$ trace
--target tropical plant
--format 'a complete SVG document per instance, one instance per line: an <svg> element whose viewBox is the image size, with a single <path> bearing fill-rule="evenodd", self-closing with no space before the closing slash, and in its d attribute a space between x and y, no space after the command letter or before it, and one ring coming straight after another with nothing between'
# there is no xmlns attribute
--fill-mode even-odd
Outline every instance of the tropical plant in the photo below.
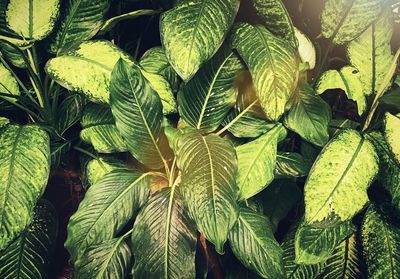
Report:
<svg viewBox="0 0 400 279"><path fill-rule="evenodd" d="M77 210L69 220L65 247L69 252L74 278L263 278L400 278L400 75L397 71L399 52L391 41L398 29L398 2L391 0L325 0L321 18L321 38L315 41L307 36L302 24L295 26L285 4L280 0L178 0L142 1L140 9L125 11L123 1L99 0L0 0L0 278L44 278L48 271L59 225L52 205L43 198L50 173L75 152L79 153L86 193ZM123 22L139 18L148 26L134 25L143 32L134 40L136 46L123 48L118 31ZM141 41L146 37L160 38L160 44L149 44L143 54ZM335 49L346 50L346 59L331 64ZM252 11L253 15L238 12L241 6ZM149 25L158 28L156 33L148 31Z"/></svg>

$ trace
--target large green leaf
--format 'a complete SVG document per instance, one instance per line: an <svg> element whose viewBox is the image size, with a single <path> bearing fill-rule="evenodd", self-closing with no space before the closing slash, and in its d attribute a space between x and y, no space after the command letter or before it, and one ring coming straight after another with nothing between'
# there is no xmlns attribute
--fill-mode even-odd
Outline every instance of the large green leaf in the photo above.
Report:
<svg viewBox="0 0 400 279"><path fill-rule="evenodd" d="M183 199L178 189L176 187L163 189L155 194L141 211L135 222L132 238L132 248L135 258L135 265L133 269L133 276L136 278L152 278L156 279L161 278L195 278L195 255L197 235L194 225L186 215L183 203Z"/></svg>
<svg viewBox="0 0 400 279"><path fill-rule="evenodd" d="M115 65L120 58L130 61L130 57L111 42L99 40L100 41L90 41L80 44L78 48L63 55L49 60L46 65L46 71L48 75L62 86L72 91L76 91L85 94L92 102L108 103L110 94L109 91L109 85L112 71Z"/></svg>
<svg viewBox="0 0 400 279"><path fill-rule="evenodd" d="M80 133L80 136L82 140L92 145L97 152L104 153L123 152L127 151L126 145L115 125L115 121L110 108L108 105L98 105L90 102L84 109L81 121L82 129Z"/></svg>
<svg viewBox="0 0 400 279"><path fill-rule="evenodd" d="M268 219L261 214L255 212L249 208L242 206L240 209L239 216L237 222L230 232L229 235L229 243L235 255L242 263L246 267L254 271L263 278L270 278L272 279L285 278L282 257L282 250L275 238L273 234L272 227Z"/></svg>
<svg viewBox="0 0 400 279"><path fill-rule="evenodd" d="M324 222L329 224L338 220L344 221L353 217L357 212L361 210L368 200L367 193L367 189L375 177L378 171L378 156L373 146L368 140L363 138L359 133L353 130L345 130L328 143L319 156L313 166L308 177L305 187L305 219L308 224Z"/></svg>
<svg viewBox="0 0 400 279"><path fill-rule="evenodd" d="M350 235L352 234L352 225L350 221L342 223L337 223L331 226L325 226L317 227L307 224L303 221L297 229L295 239L295 262L299 264L315 264L324 262L331 257L337 245Z"/></svg>
<svg viewBox="0 0 400 279"><path fill-rule="evenodd" d="M299 63L299 58L297 57L296 50L285 41L273 35L265 28L261 26L252 26L246 23L240 23L235 30L233 40L233 45L247 65L252 76L257 96L264 111L268 119L275 121L279 119L286 109L286 105L292 94L297 82Z"/></svg>
<svg viewBox="0 0 400 279"><path fill-rule="evenodd" d="M19 87L17 81L10 71L2 64L0 62L0 94L2 93L10 95L13 95L17 97L21 94L20 93ZM17 99L11 97L1 96L0 99L4 98L8 100L8 101L15 102Z"/></svg>
<svg viewBox="0 0 400 279"><path fill-rule="evenodd" d="M377 19L382 9L382 5L387 1L383 0L351 0L347 1L341 0L327 0L321 17L322 27L322 32L323 36L330 39L337 44L343 44L356 38L376 19Z"/></svg>
<svg viewBox="0 0 400 279"><path fill-rule="evenodd" d="M58 55L74 49L81 43L92 38L101 27L105 19L105 16L110 6L111 0L68 0L64 9L61 16L61 21L56 31L52 37L49 49L50 52Z"/></svg>
<svg viewBox="0 0 400 279"><path fill-rule="evenodd" d="M174 8L163 13L160 20L161 39L169 61L178 74L186 81L190 80L198 70L202 64L213 56L221 45L234 20L239 7L239 0L197 0L193 1L187 0L183 0L178 2Z"/></svg>
<svg viewBox="0 0 400 279"><path fill-rule="evenodd" d="M133 218L135 213L146 201L149 194L149 180L148 175L131 170L117 170L107 174L99 181L88 189L82 202L81 202L77 211L71 218L68 225L68 236L65 245L69 252L73 263L82 256L86 249L95 244L99 244L106 240L110 240Z"/></svg>
<svg viewBox="0 0 400 279"><path fill-rule="evenodd" d="M389 113L385 113L385 126L384 130L385 138L391 151L393 155L395 160L399 163L400 163L400 144L399 140L400 136L400 114L396 115L393 115Z"/></svg>
<svg viewBox="0 0 400 279"><path fill-rule="evenodd" d="M344 66L340 71L336 70L329 70L324 73L323 74L318 81L316 87L316 91L321 94L330 89L340 89L344 91L348 98L356 102L358 110L358 114L361 116L365 111L367 106L365 95L367 95L367 91L364 91L363 86L361 80L361 76L359 72L356 68L349 66Z"/></svg>
<svg viewBox="0 0 400 279"><path fill-rule="evenodd" d="M113 71L110 85L111 97L110 103L113 115L116 120L116 125L121 135L125 140L128 149L136 159L145 165L151 168L159 168L166 164L166 156L169 156L169 149L162 125L163 118L162 109L162 105L159 97L151 88L148 82L142 75L138 66L131 64L120 59Z"/></svg>
<svg viewBox="0 0 400 279"><path fill-rule="evenodd" d="M298 98L286 117L284 121L285 126L289 129L292 130L301 136L305 140L318 146L324 146L327 142L329 140L328 127L331 120L331 111L329 106L322 98L318 96L310 86L306 86L299 90L297 98Z"/></svg>
<svg viewBox="0 0 400 279"><path fill-rule="evenodd" d="M393 160L393 157L386 142L384 137L381 133L377 132L373 132L368 134L368 138L374 145L376 150L379 155L380 163L380 173L378 179L381 184L384 188L391 196L391 203L400 213L400 167L397 162Z"/></svg>
<svg viewBox="0 0 400 279"><path fill-rule="evenodd" d="M203 132L211 132L218 128L230 109L235 103L237 96L237 89L233 83L239 71L243 69L241 61L227 46L223 46L217 54L203 66L191 80L182 87L178 95L179 112L184 121L191 126Z"/></svg>
<svg viewBox="0 0 400 279"><path fill-rule="evenodd" d="M0 278L5 279L40 279L45 278L51 259L52 249L55 245L58 227L58 223L55 210L50 203L44 200L40 200L35 208L32 218L28 227L23 231L19 237L8 246L5 250L0 253Z"/></svg>
<svg viewBox="0 0 400 279"><path fill-rule="evenodd" d="M400 278L400 227L397 225L392 223L388 220L380 213L377 210L374 206L370 206L365 215L362 227L362 233L363 253L368 272L368 278Z"/></svg>
<svg viewBox="0 0 400 279"><path fill-rule="evenodd" d="M281 0L252 0L257 13L262 20L262 23L267 27L270 32L286 41L291 43L294 47L298 45L298 42L295 34L295 30L290 16L285 6Z"/></svg>
<svg viewBox="0 0 400 279"><path fill-rule="evenodd" d="M4 248L23 231L30 222L33 209L38 199L42 194L47 183L50 169L50 158L49 135L37 126L31 125L22 126L10 124L0 130L0 233L0 251Z"/></svg>
<svg viewBox="0 0 400 279"><path fill-rule="evenodd" d="M276 166L274 171L275 177L279 178L302 177L307 176L311 168L311 163L307 160L300 154L295 152L278 152L277 157Z"/></svg>
<svg viewBox="0 0 400 279"><path fill-rule="evenodd" d="M32 0L28 1L24 0L10 0L7 7L6 18L9 28L19 35L27 39L40 40L47 36L53 29L54 25L59 13L60 1L58 0Z"/></svg>
<svg viewBox="0 0 400 279"><path fill-rule="evenodd" d="M280 138L284 135L286 135L286 130L282 125L278 124L264 135L253 141L236 147L236 152L238 159L238 172L236 180L240 190L240 199L247 199L253 196L265 188L273 180L276 161L277 149L277 145Z"/></svg>
<svg viewBox="0 0 400 279"><path fill-rule="evenodd" d="M317 277L320 279L335 279L340 278L357 279L362 278L358 253L357 248L357 237L354 232L350 237L340 243L335 249L332 256L326 261L326 266L324 270L320 276Z"/></svg>
<svg viewBox="0 0 400 279"><path fill-rule="evenodd" d="M88 185L94 185L99 181L107 174L115 170L124 169L129 169L127 163L112 157L107 157L103 156L95 159L90 160L86 165L85 170L85 175Z"/></svg>
<svg viewBox="0 0 400 279"><path fill-rule="evenodd" d="M223 253L223 246L227 238L228 233L236 221L238 214L238 209L237 200L239 191L235 182L237 170L237 160L234 148L230 142L215 135L203 136L196 132L189 132L180 136L178 140L176 153L178 166L181 171L181 186L188 209L190 215L196 223L199 231L210 241L214 244L217 252Z"/></svg>
<svg viewBox="0 0 400 279"><path fill-rule="evenodd" d="M103 241L99 244L91 245L85 252L83 256L78 259L74 266L74 270L73 279L106 279L110 278L119 279L125 279L129 273L129 270L131 266L132 256L129 246L124 239L124 237L120 237L109 240Z"/></svg>
<svg viewBox="0 0 400 279"><path fill-rule="evenodd" d="M283 260L284 266L286 273L288 279L315 279L320 274L324 267L326 263L308 264L299 264L295 262L295 230L291 229L283 241L281 245L283 252Z"/></svg>
<svg viewBox="0 0 400 279"><path fill-rule="evenodd" d="M393 32L393 15L389 8L385 10L377 21L357 38L348 45L347 50L347 55L352 65L358 69L360 74L359 75L363 86L363 90L366 95L374 94L383 86L387 87L389 85L383 84L385 76L390 69L393 58L391 47L391 40Z"/></svg>

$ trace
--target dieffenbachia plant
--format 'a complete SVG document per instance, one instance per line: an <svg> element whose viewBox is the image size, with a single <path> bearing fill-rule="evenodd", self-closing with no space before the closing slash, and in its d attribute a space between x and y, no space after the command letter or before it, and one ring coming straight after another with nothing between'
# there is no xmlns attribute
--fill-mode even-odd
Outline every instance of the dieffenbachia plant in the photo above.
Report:
<svg viewBox="0 0 400 279"><path fill-rule="evenodd" d="M85 155L82 166L88 190L77 211L69 220L66 246L76 278L198 278L212 273L213 265L220 265L227 278L362 278L400 278L400 97L400 83L396 70L400 51L393 52L391 43L399 4L389 0L326 0L321 17L321 33L328 45L317 54L315 43L293 24L290 14L281 0L250 0L256 19L236 16L244 0L189 0L163 1L153 9L132 11L109 19L108 14L112 1L0 0L0 97L4 108L15 107L28 116L22 124L2 116L0 125L0 278L43 278L56 232L51 207L40 198L46 186L51 166L55 167L72 146ZM149 49L139 58L106 38L122 20L140 16L159 16L159 34L144 34L159 37L162 44ZM326 100L327 90L343 91L355 109L339 114ZM343 67L328 69L328 62L334 46L344 48L348 58ZM16 66L26 71L27 83L16 75ZM45 60L38 58L37 48L46 49ZM203 253L210 265L198 264ZM86 150L80 143L92 146Z"/></svg>

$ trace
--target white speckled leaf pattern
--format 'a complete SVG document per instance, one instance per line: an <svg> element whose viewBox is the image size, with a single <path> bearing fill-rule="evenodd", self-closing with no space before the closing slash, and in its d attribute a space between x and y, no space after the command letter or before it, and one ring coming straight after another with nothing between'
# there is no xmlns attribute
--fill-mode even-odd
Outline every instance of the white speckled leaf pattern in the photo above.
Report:
<svg viewBox="0 0 400 279"><path fill-rule="evenodd" d="M358 253L357 248L357 242L356 238L357 236L354 232L350 237L340 243L335 249L332 256L326 261L326 266L322 274L317 279L335 279L339 278L348 279L358 279L363 278L361 272Z"/></svg>
<svg viewBox="0 0 400 279"><path fill-rule="evenodd" d="M298 90L298 102L294 104L284 120L284 125L289 129L297 133L305 140L318 146L324 146L329 140L328 128L332 117L330 106L319 96L316 93L310 86L306 86Z"/></svg>
<svg viewBox="0 0 400 279"><path fill-rule="evenodd" d="M0 62L0 93L8 94L18 96L20 95L19 87L17 81L10 71L2 64ZM11 101L16 101L16 99L14 98L2 96L2 98L0 98L0 100L4 97Z"/></svg>
<svg viewBox="0 0 400 279"><path fill-rule="evenodd" d="M363 254L367 266L368 274L368 278L377 279L392 278L390 279L400 278L400 227L392 223L376 210L378 209L372 206L366 212L362 226L362 232Z"/></svg>
<svg viewBox="0 0 400 279"><path fill-rule="evenodd" d="M352 225L350 221L342 223L337 223L333 225L327 226L315 227L311 225L308 225L303 221L297 229L295 237L295 262L299 264L316 264L325 262L333 253L338 244L352 234Z"/></svg>
<svg viewBox="0 0 400 279"><path fill-rule="evenodd" d="M82 43L76 50L67 53L63 55L49 60L46 65L46 71L49 76L62 86L72 91L76 91L84 94L92 101L98 103L109 103L109 85L112 71L115 65L120 58L130 61L130 57L115 45L107 41L99 40L97 41L90 41Z"/></svg>
<svg viewBox="0 0 400 279"><path fill-rule="evenodd" d="M88 248L85 253L75 264L73 278L78 279L125 279L129 273L129 270L131 266L132 258L131 252L129 246L122 236L121 238L115 238L110 240L102 241L102 243L93 245Z"/></svg>
<svg viewBox="0 0 400 279"><path fill-rule="evenodd" d="M278 124L264 135L253 141L236 147L236 152L238 159L238 172L236 180L240 191L240 199L247 199L255 195L267 187L274 178L274 171L276 163L277 147L278 141L281 136L286 134L286 130L282 125Z"/></svg>
<svg viewBox="0 0 400 279"><path fill-rule="evenodd" d="M239 0L184 0L178 2L174 8L162 14L160 21L161 38L166 54L171 65L183 80L187 81L191 79L205 61L209 60L217 51L221 45L234 20L239 7Z"/></svg>
<svg viewBox="0 0 400 279"><path fill-rule="evenodd" d="M138 278L157 279L161 278L180 279L193 279L196 277L195 266L195 254L197 237L197 233L194 225L187 215L183 203L183 199L177 187L163 189L155 194L141 211L136 219L132 237L132 248L135 258L135 264L133 268L133 277Z"/></svg>
<svg viewBox="0 0 400 279"><path fill-rule="evenodd" d="M384 0L327 0L321 17L322 31L323 36L332 40L337 44L343 44L351 41L359 36L364 30L370 26L373 21L377 19L382 9L382 5L387 1Z"/></svg>
<svg viewBox="0 0 400 279"><path fill-rule="evenodd" d="M263 23L268 29L271 32L275 35L289 42L295 47L299 44L298 43L295 33L294 27L290 16L285 6L281 0L249 0L253 1L253 5L255 8Z"/></svg>
<svg viewBox="0 0 400 279"><path fill-rule="evenodd" d="M52 37L49 49L50 52L58 55L63 54L74 49L75 48L84 41L91 39L98 31L101 27L104 21L112 0L68 0L65 10L62 11L61 16L61 20L56 29L57 30Z"/></svg>
<svg viewBox="0 0 400 279"><path fill-rule="evenodd" d="M90 103L84 109L81 121L82 131L81 129L80 136L83 141L92 145L95 150L100 153L108 153L123 152L127 151L127 147L119 132L116 127L114 118L112 114L111 109L108 105L102 105Z"/></svg>
<svg viewBox="0 0 400 279"><path fill-rule="evenodd" d="M237 96L237 89L233 83L238 73L244 68L239 58L224 45L217 54L201 68L193 78L182 87L178 95L178 102L180 115L186 123L202 132L211 132L218 128L230 109L235 103Z"/></svg>
<svg viewBox="0 0 400 279"><path fill-rule="evenodd" d="M34 207L38 199L42 194L47 183L50 169L50 154L49 137L46 132L37 126L32 125L20 126L10 124L0 130L0 237L0 250L4 249L7 245L23 231L29 223L31 219Z"/></svg>
<svg viewBox="0 0 400 279"><path fill-rule="evenodd" d="M149 179L147 175L131 170L117 170L107 174L97 183L91 186L86 193L84 198L75 214L71 218L68 224L68 236L65 245L71 256L71 262L74 263L82 256L87 248L95 244L99 244L104 241L113 239L134 216L137 211L147 200L149 193Z"/></svg>
<svg viewBox="0 0 400 279"><path fill-rule="evenodd" d="M393 58L391 47L391 40L393 32L393 17L390 9L386 9L377 21L357 38L350 43L347 48L347 55L351 64L359 70L364 93L367 95L375 94L380 88L383 84L385 76L390 69Z"/></svg>
<svg viewBox="0 0 400 279"><path fill-rule="evenodd" d="M143 77L139 67L120 59L113 71L110 85L111 97L110 103L113 115L116 121L116 125L130 152L138 161L150 168L158 169L161 168L168 158L170 154L167 141L162 124L163 118L161 101L157 93L152 90L147 80Z"/></svg>
<svg viewBox="0 0 400 279"><path fill-rule="evenodd" d="M385 125L384 132L385 138L392 153L395 160L400 164L400 114L396 115L393 115L388 112L385 115Z"/></svg>
<svg viewBox="0 0 400 279"><path fill-rule="evenodd" d="M189 214L196 223L199 231L205 235L206 239L213 243L218 253L223 253L223 246L228 237L228 233L233 226L237 219L238 213L238 209L237 200L239 191L235 181L237 170L237 160L234 148L230 142L215 135L203 136L197 132L189 132L179 137L177 146L177 164L181 172L181 187Z"/></svg>
<svg viewBox="0 0 400 279"><path fill-rule="evenodd" d="M358 110L358 114L361 116L365 111L367 106L365 95L368 95L364 88L361 80L361 76L360 72L356 68L349 66L344 66L340 71L336 70L329 70L323 73L317 83L316 88L317 93L321 94L330 89L342 89L346 94L348 98L356 102Z"/></svg>
<svg viewBox="0 0 400 279"><path fill-rule="evenodd" d="M39 201L33 213L32 220L29 225L16 240L11 243L7 248L0 253L0 278L5 279L39 279L46 278L46 274L51 260L51 255L55 245L58 227L57 213L51 204L43 199Z"/></svg>
<svg viewBox="0 0 400 279"><path fill-rule="evenodd" d="M27 39L40 40L44 38L52 31L59 13L60 1L58 0L10 0L6 12L6 20L9 28L19 35Z"/></svg>
<svg viewBox="0 0 400 279"><path fill-rule="evenodd" d="M90 160L86 165L85 170L85 174L87 181L90 185L96 184L103 177L107 174L115 170L124 169L129 169L128 164L118 159L111 157L107 157L103 156L96 159L94 159Z"/></svg>
<svg viewBox="0 0 400 279"><path fill-rule="evenodd" d="M356 130L345 130L327 144L315 162L311 170L305 185L305 219L308 224L324 222L329 223L334 222L338 219L344 221L353 217L357 212L361 210L368 200L367 193L367 189L374 179L378 172L378 156L372 144L361 136Z"/></svg>
<svg viewBox="0 0 400 279"><path fill-rule="evenodd" d="M233 41L233 45L247 65L252 76L257 96L264 111L268 119L274 121L279 119L286 109L286 105L292 94L297 84L298 71L299 65L299 59L294 48L290 46L287 42L273 35L265 28L261 26L252 26L246 23L241 23L235 29Z"/></svg>
<svg viewBox="0 0 400 279"><path fill-rule="evenodd" d="M274 236L270 222L264 215L255 212L249 208L241 206L238 221L229 233L229 243L235 255L242 263L245 267L254 271L263 278L272 279L286 278L282 258L282 249L279 245Z"/></svg>

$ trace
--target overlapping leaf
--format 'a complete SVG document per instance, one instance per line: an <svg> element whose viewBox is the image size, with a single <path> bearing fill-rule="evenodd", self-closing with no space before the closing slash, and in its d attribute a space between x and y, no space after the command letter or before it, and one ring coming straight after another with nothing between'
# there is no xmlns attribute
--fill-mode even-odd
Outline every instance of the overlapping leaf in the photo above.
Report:
<svg viewBox="0 0 400 279"><path fill-rule="evenodd" d="M385 138L391 151L393 155L395 160L399 163L400 163L400 144L399 140L400 136L400 114L396 115L393 115L389 113L386 113L385 116L385 131L384 129Z"/></svg>
<svg viewBox="0 0 400 279"><path fill-rule="evenodd" d="M167 56L169 61L178 74L186 81L190 80L198 70L202 64L213 56L221 45L234 20L239 7L239 0L196 0L194 1L184 0L178 2L173 9L167 11L162 14L160 22L161 39Z"/></svg>
<svg viewBox="0 0 400 279"><path fill-rule="evenodd" d="M104 241L113 239L120 230L125 226L127 222L133 218L135 213L146 201L149 194L149 179L147 175L131 170L117 170L106 175L97 183L91 186L87 192L77 211L71 218L68 225L68 236L65 245L69 252L73 263L77 261L89 247L95 244L99 244Z"/></svg>
<svg viewBox="0 0 400 279"><path fill-rule="evenodd" d="M82 115L83 109L87 102L84 96L79 94L73 94L66 97L59 106L57 112L58 110L57 125L57 131L59 135L63 135L66 130L67 130L80 120Z"/></svg>
<svg viewBox="0 0 400 279"><path fill-rule="evenodd" d="M1 93L9 95L13 95L17 97L21 94L20 93L19 87L17 81L10 71L2 64L0 62L0 93ZM5 96L1 96L0 100L4 98L8 100L8 101L15 102L17 99L10 97Z"/></svg>
<svg viewBox="0 0 400 279"><path fill-rule="evenodd" d="M279 178L302 177L307 176L311 168L311 163L307 160L300 154L295 152L278 152L277 156L276 165L274 172L275 176Z"/></svg>
<svg viewBox="0 0 400 279"><path fill-rule="evenodd" d="M237 161L234 148L230 142L215 135L203 136L196 132L189 132L179 137L177 147L177 164L181 172L181 186L185 201L190 215L196 223L199 231L210 241L214 244L217 252L223 253L223 246L227 238L228 233L236 221L238 214L237 200L239 191L235 181L237 170Z"/></svg>
<svg viewBox="0 0 400 279"><path fill-rule="evenodd" d="M275 36L262 26L252 26L246 23L241 23L236 27L233 37L233 45L247 65L252 76L257 96L264 111L268 119L275 121L279 119L286 109L286 104L292 95L293 91L296 86L298 74L299 62L295 49L285 41Z"/></svg>
<svg viewBox="0 0 400 279"><path fill-rule="evenodd" d="M50 158L49 135L37 126L31 125L22 126L10 124L0 130L0 237L0 251L4 248L23 231L30 222L33 209L38 199L42 194L47 183L50 167Z"/></svg>
<svg viewBox="0 0 400 279"><path fill-rule="evenodd" d="M141 211L136 220L132 236L132 248L135 258L135 265L133 269L133 275L137 278L152 278L156 279L161 278L195 278L195 254L197 234L194 225L187 216L183 204L183 199L177 187L163 189L153 196Z"/></svg>
<svg viewBox="0 0 400 279"><path fill-rule="evenodd" d="M86 165L85 172L86 179L89 185L93 185L97 183L99 181L107 174L115 170L123 169L127 169L129 168L127 164L127 163L112 157L106 157L102 156L104 157L99 157L95 159L90 160Z"/></svg>

